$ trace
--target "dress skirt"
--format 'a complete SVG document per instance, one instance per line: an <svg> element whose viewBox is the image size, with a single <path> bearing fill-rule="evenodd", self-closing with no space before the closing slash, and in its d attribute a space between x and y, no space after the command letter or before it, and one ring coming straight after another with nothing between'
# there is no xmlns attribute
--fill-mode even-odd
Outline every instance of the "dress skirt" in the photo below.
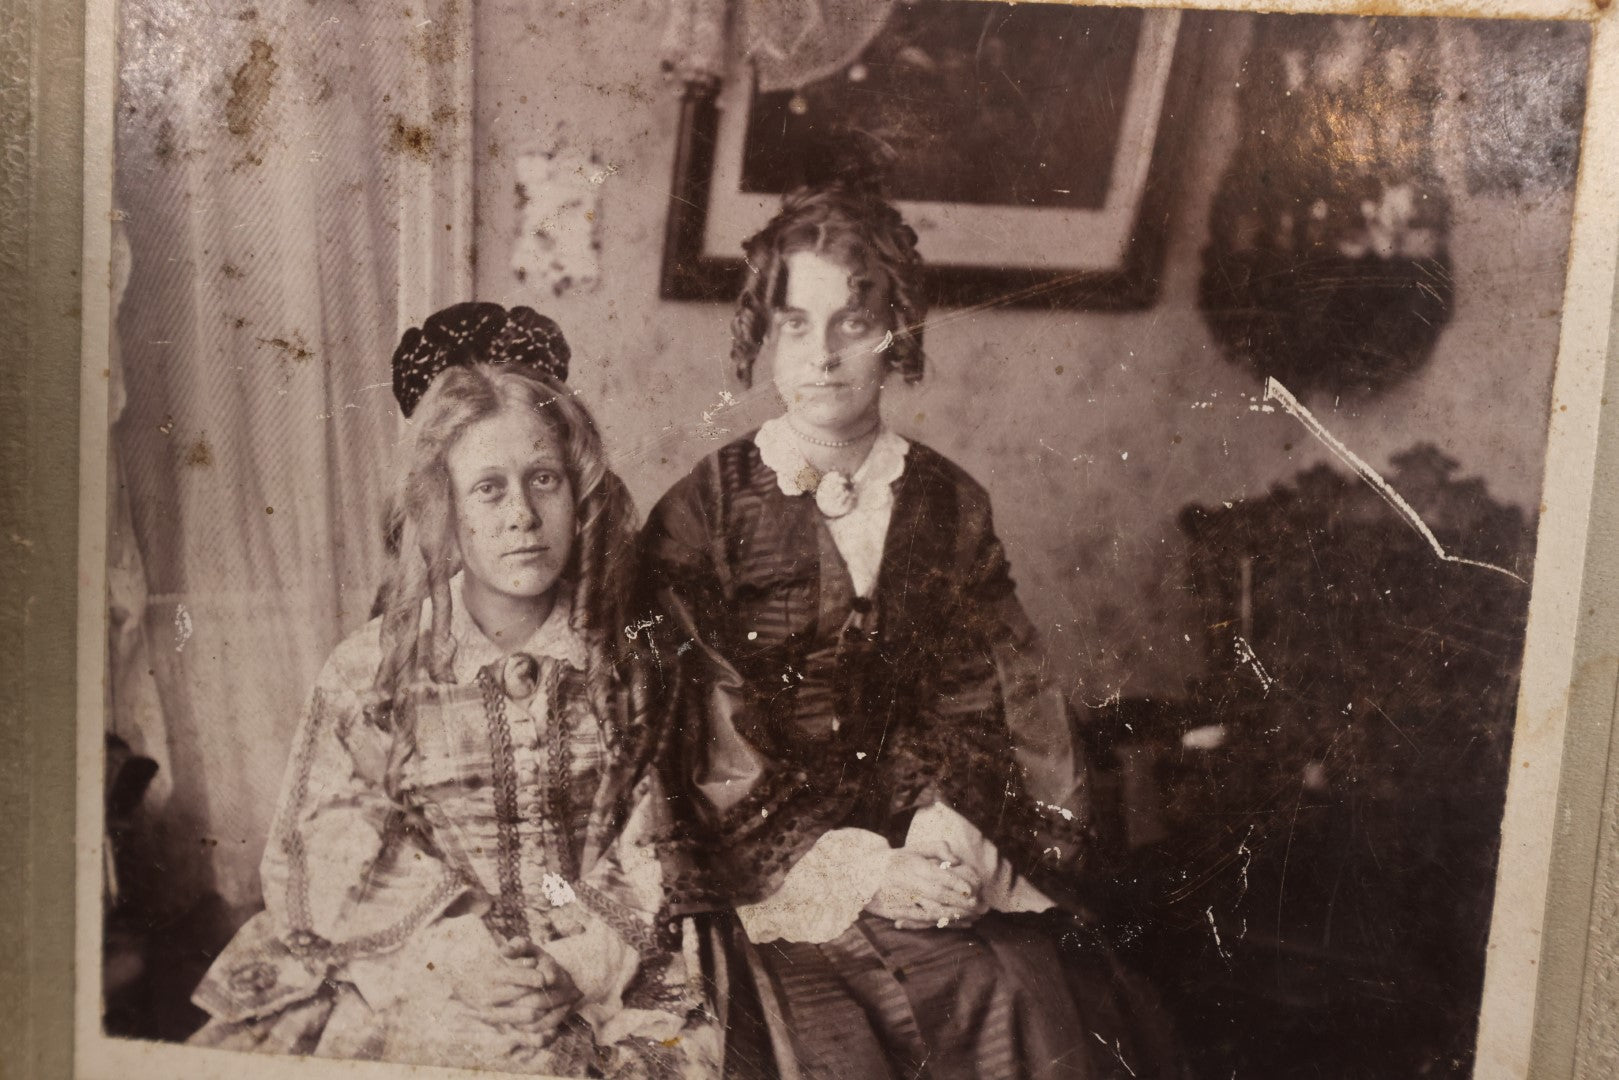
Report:
<svg viewBox="0 0 1619 1080"><path fill-rule="evenodd" d="M898 930L888 920L866 913L837 939L821 944L776 941L757 947L806 1080L1013 1080L1086 1080L1175 1075L1168 1031L1152 1021L1155 1010L1104 950L1060 947L1050 918L991 912L967 930Z"/></svg>

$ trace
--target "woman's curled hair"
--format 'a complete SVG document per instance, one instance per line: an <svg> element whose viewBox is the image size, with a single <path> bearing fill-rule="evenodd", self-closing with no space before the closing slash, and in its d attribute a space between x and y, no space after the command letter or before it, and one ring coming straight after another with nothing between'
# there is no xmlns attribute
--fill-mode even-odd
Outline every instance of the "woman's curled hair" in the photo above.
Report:
<svg viewBox="0 0 1619 1080"><path fill-rule="evenodd" d="M917 235L893 206L876 195L852 185L837 183L799 189L786 197L779 213L759 232L744 242L748 274L732 324L732 359L736 375L743 384L751 387L753 368L771 325L772 311L781 305L786 287L786 256L803 251L818 253L849 268L852 288L863 298L886 308L893 337L888 353L889 368L911 383L922 379L924 365L922 334L927 305L922 282L923 263L916 249Z"/></svg>

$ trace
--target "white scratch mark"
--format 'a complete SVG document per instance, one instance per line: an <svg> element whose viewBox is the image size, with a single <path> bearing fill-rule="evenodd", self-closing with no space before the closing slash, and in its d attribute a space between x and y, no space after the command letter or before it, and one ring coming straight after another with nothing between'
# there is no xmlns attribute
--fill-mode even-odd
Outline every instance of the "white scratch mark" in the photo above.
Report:
<svg viewBox="0 0 1619 1080"><path fill-rule="evenodd" d="M1267 378L1264 396L1266 400L1275 400L1341 460L1366 482L1421 535L1436 555L1443 561L1473 566L1497 572L1527 585L1527 581L1512 571L1494 564L1465 558L1447 553L1437 538L1417 513L1387 481L1332 434L1275 378Z"/></svg>
<svg viewBox="0 0 1619 1080"><path fill-rule="evenodd" d="M567 880L553 872L548 872L541 878L540 887L547 900L553 908L563 907L573 903L577 898Z"/></svg>
<svg viewBox="0 0 1619 1080"><path fill-rule="evenodd" d="M1097 1032L1092 1032L1093 1036L1118 1059L1120 1063L1132 1077L1137 1075L1122 1055L1118 1040L1111 1045Z"/></svg>
<svg viewBox="0 0 1619 1080"><path fill-rule="evenodd" d="M883 340L872 350L876 353L884 352L892 347L894 338L892 329L885 332Z"/></svg>
<svg viewBox="0 0 1619 1080"><path fill-rule="evenodd" d="M1218 930L1218 929L1211 905L1206 911L1206 917L1211 929L1217 950L1224 960L1230 961L1230 955L1223 945Z"/></svg>
<svg viewBox="0 0 1619 1080"><path fill-rule="evenodd" d="M1054 812L1068 821L1074 821L1076 816L1073 811L1065 807L1059 805L1046 803L1036 800L1037 805L1044 809Z"/></svg>
<svg viewBox="0 0 1619 1080"><path fill-rule="evenodd" d="M1252 835L1254 827L1250 825L1237 850L1238 854L1245 856L1240 872L1240 892L1235 903L1240 905L1249 887L1249 870L1253 856L1253 851L1247 844ZM1244 936L1246 932L1246 920L1244 920Z"/></svg>
<svg viewBox="0 0 1619 1080"><path fill-rule="evenodd" d="M1270 689L1275 685L1275 681L1263 667L1250 645L1240 634L1234 638L1238 661L1249 665L1259 679L1267 696Z"/></svg>
<svg viewBox="0 0 1619 1080"><path fill-rule="evenodd" d="M652 651L655 664L661 669L661 656L658 649L656 638L650 633L651 629L663 621L663 615L655 615L651 618L628 624L624 628L626 639L632 641L645 632L647 642Z"/></svg>
<svg viewBox="0 0 1619 1080"><path fill-rule="evenodd" d="M663 621L663 615L656 615L651 618L628 624L623 628L627 640L634 640L643 632L650 630Z"/></svg>
<svg viewBox="0 0 1619 1080"><path fill-rule="evenodd" d="M193 621L191 615L184 604L177 604L174 618L177 638L176 651L181 652L193 634Z"/></svg>
<svg viewBox="0 0 1619 1080"><path fill-rule="evenodd" d="M716 403L701 412L701 429L698 434L705 439L717 440L730 433L730 429L719 427L716 418L722 412L739 404L736 396L728 390L722 390Z"/></svg>

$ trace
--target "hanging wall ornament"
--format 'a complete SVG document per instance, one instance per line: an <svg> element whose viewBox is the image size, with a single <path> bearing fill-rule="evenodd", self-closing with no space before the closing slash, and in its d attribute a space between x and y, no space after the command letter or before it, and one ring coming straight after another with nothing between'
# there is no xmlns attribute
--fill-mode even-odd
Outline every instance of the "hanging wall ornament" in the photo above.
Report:
<svg viewBox="0 0 1619 1080"><path fill-rule="evenodd" d="M1388 389L1426 361L1452 310L1447 197L1433 162L1433 133L1438 96L1436 32L1430 20L1300 16L1260 23L1237 92L1240 138L1214 201L1200 289L1202 310L1228 357L1282 382L1297 393L1368 394Z"/></svg>
<svg viewBox="0 0 1619 1080"><path fill-rule="evenodd" d="M736 74L745 62L761 90L795 89L845 67L860 54L885 24L896 0L668 0L667 20L660 50L663 70L688 85L713 86Z"/></svg>

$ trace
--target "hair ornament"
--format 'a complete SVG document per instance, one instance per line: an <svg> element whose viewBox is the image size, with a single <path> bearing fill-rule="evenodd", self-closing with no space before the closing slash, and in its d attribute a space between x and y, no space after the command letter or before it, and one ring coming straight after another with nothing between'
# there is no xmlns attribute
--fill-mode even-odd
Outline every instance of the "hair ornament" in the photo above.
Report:
<svg viewBox="0 0 1619 1080"><path fill-rule="evenodd" d="M437 375L449 367L477 364L512 365L529 368L559 384L567 380L571 351L558 324L525 305L508 309L490 302L464 302L444 308L405 332L392 359L393 391L405 417L409 418Z"/></svg>

